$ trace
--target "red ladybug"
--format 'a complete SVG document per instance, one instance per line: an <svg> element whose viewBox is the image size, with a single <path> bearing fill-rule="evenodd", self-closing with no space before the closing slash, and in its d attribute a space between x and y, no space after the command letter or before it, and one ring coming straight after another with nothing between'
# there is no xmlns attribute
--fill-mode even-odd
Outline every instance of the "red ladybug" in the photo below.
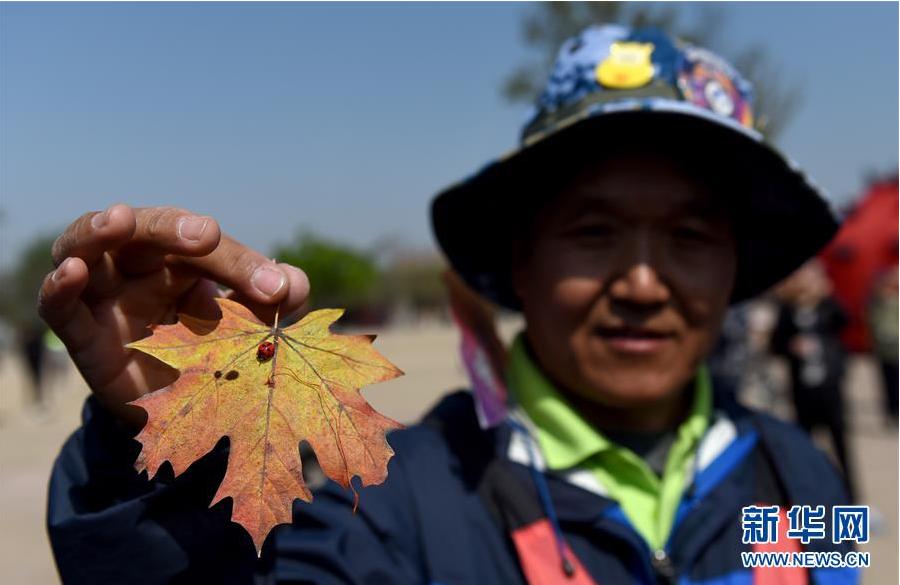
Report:
<svg viewBox="0 0 900 585"><path fill-rule="evenodd" d="M275 344L269 341L266 341L259 344L257 351L257 360L262 363L268 361L274 357L275 351Z"/></svg>

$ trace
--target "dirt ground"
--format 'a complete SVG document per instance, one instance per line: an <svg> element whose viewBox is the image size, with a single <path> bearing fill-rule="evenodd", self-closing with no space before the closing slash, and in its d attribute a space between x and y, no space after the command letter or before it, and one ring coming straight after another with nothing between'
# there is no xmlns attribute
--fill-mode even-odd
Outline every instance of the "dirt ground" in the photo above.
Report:
<svg viewBox="0 0 900 585"><path fill-rule="evenodd" d="M39 585L58 582L44 526L47 482L52 463L63 441L77 426L81 404L88 391L72 367L63 367L52 383L50 407L43 411L31 408L21 362L18 357L0 353L0 583ZM871 542L861 548L871 552L872 567L864 572L863 582L867 585L898 584L898 430L885 428L879 415L878 384L873 364L865 359L855 359L850 370L847 393L851 407L852 450L856 458L862 501L872 506L876 515ZM377 409L398 420L412 422L445 392L465 385L464 373L456 358L457 337L454 330L446 326L430 325L387 329L378 336L376 347L408 373L400 379L367 388L364 393ZM749 402L764 403L780 414L790 415L781 396L773 407L771 397L750 392ZM503 329L507 337L517 325L507 322Z"/></svg>

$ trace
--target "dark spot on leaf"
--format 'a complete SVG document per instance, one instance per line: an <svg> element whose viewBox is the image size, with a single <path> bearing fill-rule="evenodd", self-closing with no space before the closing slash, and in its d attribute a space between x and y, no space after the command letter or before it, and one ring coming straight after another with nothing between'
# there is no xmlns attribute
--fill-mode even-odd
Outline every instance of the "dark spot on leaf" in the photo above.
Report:
<svg viewBox="0 0 900 585"><path fill-rule="evenodd" d="M222 372L217 370L217 371L214 372L214 378L217 379L221 378L222 374Z"/></svg>
<svg viewBox="0 0 900 585"><path fill-rule="evenodd" d="M225 379L230 381L233 380L237 379L239 376L239 372L235 370L231 370L225 374Z"/></svg>
<svg viewBox="0 0 900 585"><path fill-rule="evenodd" d="M192 404L188 403L184 405L180 411L180 416L184 416L190 412L192 408Z"/></svg>

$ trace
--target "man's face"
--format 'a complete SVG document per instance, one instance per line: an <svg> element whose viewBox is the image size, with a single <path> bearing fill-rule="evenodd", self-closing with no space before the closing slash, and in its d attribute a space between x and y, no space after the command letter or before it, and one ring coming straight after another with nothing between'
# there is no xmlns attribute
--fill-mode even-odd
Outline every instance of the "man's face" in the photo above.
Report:
<svg viewBox="0 0 900 585"><path fill-rule="evenodd" d="M732 223L716 195L665 159L644 155L605 160L578 175L539 216L529 250L515 256L514 285L522 301L528 339L543 369L564 389L599 405L618 408L639 407L673 397L691 378L716 339L735 281L736 255Z"/></svg>

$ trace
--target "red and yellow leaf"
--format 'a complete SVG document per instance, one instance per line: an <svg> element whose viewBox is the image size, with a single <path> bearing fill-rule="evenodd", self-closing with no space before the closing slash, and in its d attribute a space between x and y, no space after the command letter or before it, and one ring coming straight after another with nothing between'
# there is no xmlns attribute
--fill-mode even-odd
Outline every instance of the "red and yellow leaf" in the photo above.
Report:
<svg viewBox="0 0 900 585"><path fill-rule="evenodd" d="M131 402L147 411L148 421L136 439L144 446L134 466L153 477L163 462L169 460L177 476L213 448L223 435L229 437L230 449L227 472L211 504L232 497L232 518L249 532L259 553L267 535L276 524L291 522L291 509L295 497L308 502L313 498L302 477L299 444L303 439L311 445L325 474L344 487L352 489L351 478L358 475L363 486L384 482L392 451L384 435L402 425L376 412L359 393L360 387L400 376L402 372L371 347L374 336L331 334L328 327L344 313L339 308L314 311L295 324L284 329L265 325L243 306L230 300L217 299L223 315L220 321L205 321L182 315L178 324L154 326L152 336L127 345L151 355L181 372L175 383ZM274 347L259 347L270 342Z"/></svg>

